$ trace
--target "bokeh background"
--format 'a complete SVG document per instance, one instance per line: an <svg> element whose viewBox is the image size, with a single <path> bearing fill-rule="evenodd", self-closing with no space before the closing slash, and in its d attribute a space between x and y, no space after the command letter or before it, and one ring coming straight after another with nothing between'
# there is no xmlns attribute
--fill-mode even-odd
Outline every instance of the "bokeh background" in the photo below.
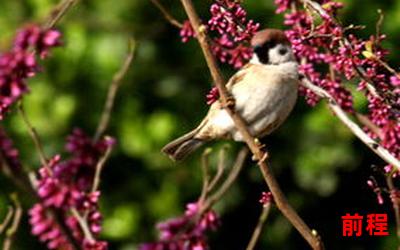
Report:
<svg viewBox="0 0 400 250"><path fill-rule="evenodd" d="M133 35L138 44L135 59L118 94L108 134L116 136L118 144L103 173L101 209L104 216L104 229L101 237L112 243L110 249L135 250L138 244L156 239L155 222L182 214L186 203L196 200L201 190L200 152L180 164L176 164L160 153L160 148L170 140L196 126L206 112L205 95L211 87L211 80L197 42L181 43L178 30L165 21L160 13L149 1L141 0L85 0L79 2L66 16L58 26L64 34L64 46L55 50L52 57L43 64L43 72L29 82L31 92L25 99L26 111L41 137L48 155L62 153L66 136L77 126L93 135L100 116L107 89L127 50L127 39ZM321 234L328 249L395 249L398 243L395 235L394 220L390 203L386 198L384 205L378 205L375 194L366 185L368 177L375 174L371 166L384 164L351 134L331 113L324 102L311 109L301 97L294 111L284 126L266 140L271 157L270 162L284 191L292 204L309 225ZM244 250L262 208L258 201L266 187L256 166L249 160L235 185L215 207L221 216L222 226L210 235L211 249ZM400 34L400 0L345 0L346 7L340 13L344 24L364 24L366 29L357 33L365 37L375 32L375 25L378 18L376 9L382 9L386 17L381 31L389 35L385 45L390 49L392 65L397 66ZM15 31L25 23L43 21L58 1L52 0L6 0L0 2L0 51L8 50ZM309 249L304 241L277 209L273 209L266 225L257 249ZM390 237L369 237L365 230L362 237L342 238L341 217L347 213L358 213L365 216L371 213L389 213ZM20 117L14 113L2 122L14 139L25 165L33 169L40 165L34 146ZM282 16L275 14L273 0L244 1L250 17L261 23L263 27L282 28ZM14 249L45 249L30 233L26 215L17 236ZM12 183L0 176L0 219L5 215L10 193L15 189ZM164 4L178 20L185 20L185 15L178 0L163 0ZM208 7L212 1L194 1L204 19L208 18ZM230 143L228 162L232 161L240 146L238 143ZM25 209L32 204L31 198L21 195ZM214 148L213 159L224 142L208 145ZM229 77L234 71L223 65L225 76ZM360 99L357 104L362 111L366 104Z"/></svg>

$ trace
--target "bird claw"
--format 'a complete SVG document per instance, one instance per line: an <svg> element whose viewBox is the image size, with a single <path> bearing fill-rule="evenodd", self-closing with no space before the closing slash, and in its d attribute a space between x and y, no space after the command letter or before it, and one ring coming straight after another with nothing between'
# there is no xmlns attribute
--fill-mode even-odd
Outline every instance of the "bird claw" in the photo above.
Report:
<svg viewBox="0 0 400 250"><path fill-rule="evenodd" d="M261 143L259 139L257 138L255 138L254 141L257 146L262 153L261 159L260 157L256 157L255 155L252 156L252 160L254 161L258 161L260 163L265 161L269 156L267 151L265 150L266 146L265 144Z"/></svg>
<svg viewBox="0 0 400 250"><path fill-rule="evenodd" d="M228 95L228 98L227 96L226 101L224 105L225 108L233 109L235 106L235 100L233 96L232 95Z"/></svg>
<svg viewBox="0 0 400 250"><path fill-rule="evenodd" d="M258 148L259 147L261 149L265 149L266 147L266 145L260 142L261 141L257 138L255 138L254 141Z"/></svg>
<svg viewBox="0 0 400 250"><path fill-rule="evenodd" d="M269 156L268 152L264 151L263 150L263 155L262 156L260 160L259 158L259 163L263 163L262 162L266 161Z"/></svg>
<svg viewBox="0 0 400 250"><path fill-rule="evenodd" d="M263 153L261 157L262 158L260 158L255 155L252 156L252 161L257 161L259 163L263 162L267 160L269 156L268 152L264 151L262 151Z"/></svg>

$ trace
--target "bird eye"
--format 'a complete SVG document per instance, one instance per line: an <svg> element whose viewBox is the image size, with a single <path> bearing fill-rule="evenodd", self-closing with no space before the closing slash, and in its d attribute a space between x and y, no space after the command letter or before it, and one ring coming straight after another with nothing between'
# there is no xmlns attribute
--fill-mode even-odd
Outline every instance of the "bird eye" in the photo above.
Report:
<svg viewBox="0 0 400 250"><path fill-rule="evenodd" d="M287 49L285 48L280 48L278 52L279 52L280 55L285 55L287 53Z"/></svg>

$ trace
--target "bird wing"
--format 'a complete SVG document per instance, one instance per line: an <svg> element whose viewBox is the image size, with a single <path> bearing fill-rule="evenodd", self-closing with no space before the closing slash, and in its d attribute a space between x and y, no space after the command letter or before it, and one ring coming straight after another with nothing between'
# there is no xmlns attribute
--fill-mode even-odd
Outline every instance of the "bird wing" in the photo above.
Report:
<svg viewBox="0 0 400 250"><path fill-rule="evenodd" d="M226 85L226 88L230 91L231 91L233 86L237 83L241 81L251 68L251 65L253 65L249 63L244 66L235 74L231 77Z"/></svg>

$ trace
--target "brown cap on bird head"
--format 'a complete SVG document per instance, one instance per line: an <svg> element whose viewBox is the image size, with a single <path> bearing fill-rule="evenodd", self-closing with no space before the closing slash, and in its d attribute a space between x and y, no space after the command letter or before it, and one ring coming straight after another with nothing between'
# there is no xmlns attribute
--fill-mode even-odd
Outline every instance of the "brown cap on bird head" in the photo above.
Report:
<svg viewBox="0 0 400 250"><path fill-rule="evenodd" d="M262 46L264 44L268 42L272 41L275 43L288 44L290 43L288 39L283 31L278 29L265 29L256 33L252 39L251 42L252 47Z"/></svg>

